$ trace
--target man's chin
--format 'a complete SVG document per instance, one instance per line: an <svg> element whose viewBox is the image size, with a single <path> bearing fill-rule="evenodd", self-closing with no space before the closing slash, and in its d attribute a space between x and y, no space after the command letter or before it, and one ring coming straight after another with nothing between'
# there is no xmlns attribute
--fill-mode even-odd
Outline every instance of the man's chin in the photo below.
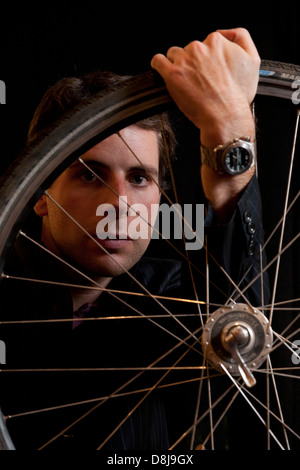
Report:
<svg viewBox="0 0 300 470"><path fill-rule="evenodd" d="M142 246L137 244L130 252L127 250L117 250L107 254L97 252L90 250L84 250L76 255L75 257L73 252L72 261L70 258L66 260L76 269L71 276L72 278L75 273L75 277L83 279L88 277L93 279L97 278L106 277L112 278L125 273L131 269L139 260L143 255L147 248L146 244Z"/></svg>
<svg viewBox="0 0 300 470"><path fill-rule="evenodd" d="M101 277L108 277L110 278L119 276L127 272L135 265L138 260L132 258L131 262L123 263L116 258L110 258L107 260L102 260L98 263L91 263L88 265L81 266L82 271L88 276L92 277L93 279Z"/></svg>

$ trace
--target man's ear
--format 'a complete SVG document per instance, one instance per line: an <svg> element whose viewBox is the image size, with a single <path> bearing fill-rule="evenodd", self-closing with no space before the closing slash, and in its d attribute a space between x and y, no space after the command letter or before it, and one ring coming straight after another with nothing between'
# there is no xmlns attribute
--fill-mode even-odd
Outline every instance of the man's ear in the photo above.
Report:
<svg viewBox="0 0 300 470"><path fill-rule="evenodd" d="M44 195L43 195L34 206L35 213L40 217L42 217L48 215L47 197Z"/></svg>

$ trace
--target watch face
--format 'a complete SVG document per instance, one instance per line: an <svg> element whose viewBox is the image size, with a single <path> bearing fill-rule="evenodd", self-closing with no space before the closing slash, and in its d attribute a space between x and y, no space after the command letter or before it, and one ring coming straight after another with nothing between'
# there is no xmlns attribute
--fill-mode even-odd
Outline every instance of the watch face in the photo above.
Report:
<svg viewBox="0 0 300 470"><path fill-rule="evenodd" d="M238 174L244 172L249 169L252 163L252 155L248 148L238 145L239 146L234 146L230 149L227 150L224 159L224 164L226 171L232 174Z"/></svg>

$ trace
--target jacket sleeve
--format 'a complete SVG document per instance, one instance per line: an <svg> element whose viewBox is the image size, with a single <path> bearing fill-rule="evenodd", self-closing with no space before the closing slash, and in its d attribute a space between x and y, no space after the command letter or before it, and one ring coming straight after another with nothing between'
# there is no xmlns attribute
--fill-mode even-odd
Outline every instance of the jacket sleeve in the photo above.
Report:
<svg viewBox="0 0 300 470"><path fill-rule="evenodd" d="M233 216L229 223L224 226L219 226L215 223L213 210L209 205L205 221L205 225L207 236L208 250L213 260L211 264L215 265L212 269L211 275L215 274L217 279L226 290L231 298L236 301L244 301L244 294L250 302L255 306L259 306L268 301L269 293L269 289L268 278L266 274L260 275L261 267L265 265L266 260L263 248L264 233L262 219L262 209L259 186L256 176L254 176L240 198ZM228 275L228 277L224 274L224 270Z"/></svg>

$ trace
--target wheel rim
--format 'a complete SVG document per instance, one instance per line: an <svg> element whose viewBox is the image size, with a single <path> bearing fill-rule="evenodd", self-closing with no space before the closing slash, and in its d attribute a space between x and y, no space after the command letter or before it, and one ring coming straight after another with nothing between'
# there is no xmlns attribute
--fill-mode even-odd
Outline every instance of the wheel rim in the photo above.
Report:
<svg viewBox="0 0 300 470"><path fill-rule="evenodd" d="M123 118L118 124L108 125L112 131L118 130L122 126L130 121L132 116L136 114L139 116L144 116L154 108L156 110L164 110L166 106L170 102L169 98L164 89L160 86L159 93L159 97L155 96L152 101L149 101L149 107L145 110L137 111L135 106L134 111L130 111L129 115ZM24 198L21 205L21 194L24 194L24 188L20 187L20 196L18 196L20 203L20 209L15 209L14 216L15 220L10 221L8 214L12 212L10 204L6 204L7 212L3 212L2 220L3 234L2 238L4 242L3 247L3 251L6 244L6 238L7 238L5 230L9 233L14 230L15 222L19 217L23 209ZM273 85L269 83L268 78L270 77L265 73L269 70L266 64L262 69L261 76L263 77L260 81L258 92L264 95L273 96L272 93L274 94L274 89ZM283 92L282 89L282 81L280 84L276 83L276 96L283 98L291 99L293 89L286 91L286 84ZM30 190L28 193L27 200L29 200L33 197L38 198L40 194L40 191L37 192L37 188L32 188L32 185ZM2 431L2 434L8 448L12 448L12 443L8 435ZM77 146L77 141L74 148L72 143L68 148L68 154L72 154L72 158L78 154L74 154L72 150ZM88 138L89 147L94 140L96 134L98 136L98 129L95 135L95 133ZM294 82L292 73L289 78L289 85ZM82 152L82 148L87 144L85 142L80 148L79 152ZM64 161L65 160L64 155L58 159ZM204 330L205 334L209 336L211 334ZM296 362L298 357L296 354L294 358ZM268 371L272 367L268 364ZM48 185L48 173L46 178L47 183ZM218 315L214 317L212 316L213 319L218 318ZM297 351L292 350L292 354ZM1 427L5 430L5 425ZM279 336L275 337L278 341ZM48 162L46 166L49 169ZM282 420L281 416L278 421ZM101 128L101 132L105 133ZM51 159L49 154L49 156L49 162ZM6 187L6 193L8 190L6 185ZM200 421L198 417L196 421ZM285 82L288 79L284 78ZM207 337L204 338L207 342ZM53 166L56 167L57 163ZM69 161L69 156L67 162ZM273 306L271 310L275 307ZM139 107L138 103L137 107ZM274 305L274 298L273 303Z"/></svg>

